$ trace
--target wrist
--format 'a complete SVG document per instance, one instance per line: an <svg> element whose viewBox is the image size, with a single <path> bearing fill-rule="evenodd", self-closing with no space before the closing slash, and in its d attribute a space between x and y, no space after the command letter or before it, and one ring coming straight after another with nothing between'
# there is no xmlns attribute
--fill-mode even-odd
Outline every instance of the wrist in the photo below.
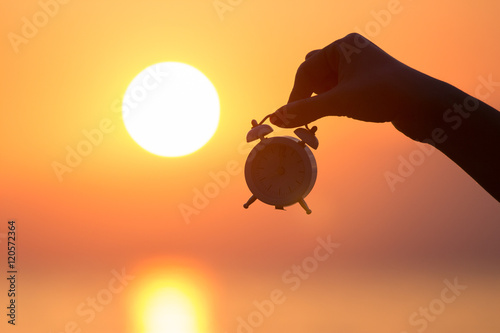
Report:
<svg viewBox="0 0 500 333"><path fill-rule="evenodd" d="M500 178L497 173L500 168L500 117L500 112L483 102L448 84L449 88L441 94L442 98L439 102L434 104L434 109L423 110L418 117L393 121L394 126L412 139L433 145L457 164L495 198L500 201Z"/></svg>
<svg viewBox="0 0 500 333"><path fill-rule="evenodd" d="M419 72L420 75L413 77L413 83L409 89L403 93L404 98L411 102L405 105L411 105L411 110L403 110L397 118L392 121L393 125L401 132L415 141L430 143L434 145L432 142L438 143L443 140L443 136L447 136L446 133L456 128L458 122L469 117L469 113L476 107L476 100L461 90L445 82L433 78Z"/></svg>

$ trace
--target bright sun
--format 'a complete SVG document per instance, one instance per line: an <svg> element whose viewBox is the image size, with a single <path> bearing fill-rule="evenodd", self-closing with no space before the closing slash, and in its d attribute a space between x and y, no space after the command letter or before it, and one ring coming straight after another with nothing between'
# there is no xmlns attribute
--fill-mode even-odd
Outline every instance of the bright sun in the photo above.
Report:
<svg viewBox="0 0 500 333"><path fill-rule="evenodd" d="M142 148L156 155L174 157L186 155L194 152L206 144L216 131L219 120L220 106L217 91L208 78L201 72L195 68L186 64L175 62L163 62L151 66L145 69L136 76L127 88L123 101L122 109L125 126L130 135Z"/></svg>

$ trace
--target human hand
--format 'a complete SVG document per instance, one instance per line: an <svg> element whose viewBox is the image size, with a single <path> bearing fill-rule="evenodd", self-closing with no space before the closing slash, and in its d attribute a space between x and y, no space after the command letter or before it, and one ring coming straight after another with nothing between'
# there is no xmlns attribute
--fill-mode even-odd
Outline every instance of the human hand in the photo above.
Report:
<svg viewBox="0 0 500 333"><path fill-rule="evenodd" d="M432 129L444 110L455 101L461 92L457 88L417 71L395 59L361 35L352 33L320 50L310 52L297 71L293 88L288 103L270 116L271 123L281 127L298 127L325 116L345 116L363 121L378 122L392 122L396 128L408 136L419 141L428 136L428 131Z"/></svg>

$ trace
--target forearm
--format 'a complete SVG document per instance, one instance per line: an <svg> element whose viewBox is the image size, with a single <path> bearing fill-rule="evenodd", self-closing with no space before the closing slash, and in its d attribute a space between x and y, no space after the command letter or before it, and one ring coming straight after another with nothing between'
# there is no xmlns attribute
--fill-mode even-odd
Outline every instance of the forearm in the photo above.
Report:
<svg viewBox="0 0 500 333"><path fill-rule="evenodd" d="M455 105L443 113L443 136L441 142L434 145L456 163L494 197L500 202L500 112L483 102L466 95L462 105Z"/></svg>
<svg viewBox="0 0 500 333"><path fill-rule="evenodd" d="M438 89L442 93L439 107L429 112L422 112L420 119L415 119L410 131L402 131L416 140L432 144L457 164L495 198L500 202L500 112L485 103L470 96L457 88L448 85L447 89Z"/></svg>

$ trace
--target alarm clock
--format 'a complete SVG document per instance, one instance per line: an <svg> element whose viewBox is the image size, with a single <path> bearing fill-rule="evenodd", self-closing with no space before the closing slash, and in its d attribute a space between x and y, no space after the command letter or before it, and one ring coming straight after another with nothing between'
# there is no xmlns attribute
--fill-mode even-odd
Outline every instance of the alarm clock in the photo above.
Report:
<svg viewBox="0 0 500 333"><path fill-rule="evenodd" d="M284 210L284 207L299 203L308 214L312 213L304 199L311 191L315 183L317 175L317 166L315 158L310 148L317 149L319 143L315 133L318 127L309 128L306 124L305 128L297 128L294 132L297 137L287 136L265 137L273 131L272 127L263 123L267 117L260 123L252 119L252 128L247 135L246 142L260 141L250 152L245 164L245 179L248 187L252 194L249 200L243 205L245 209L258 199L264 203L273 206L277 209Z"/></svg>

